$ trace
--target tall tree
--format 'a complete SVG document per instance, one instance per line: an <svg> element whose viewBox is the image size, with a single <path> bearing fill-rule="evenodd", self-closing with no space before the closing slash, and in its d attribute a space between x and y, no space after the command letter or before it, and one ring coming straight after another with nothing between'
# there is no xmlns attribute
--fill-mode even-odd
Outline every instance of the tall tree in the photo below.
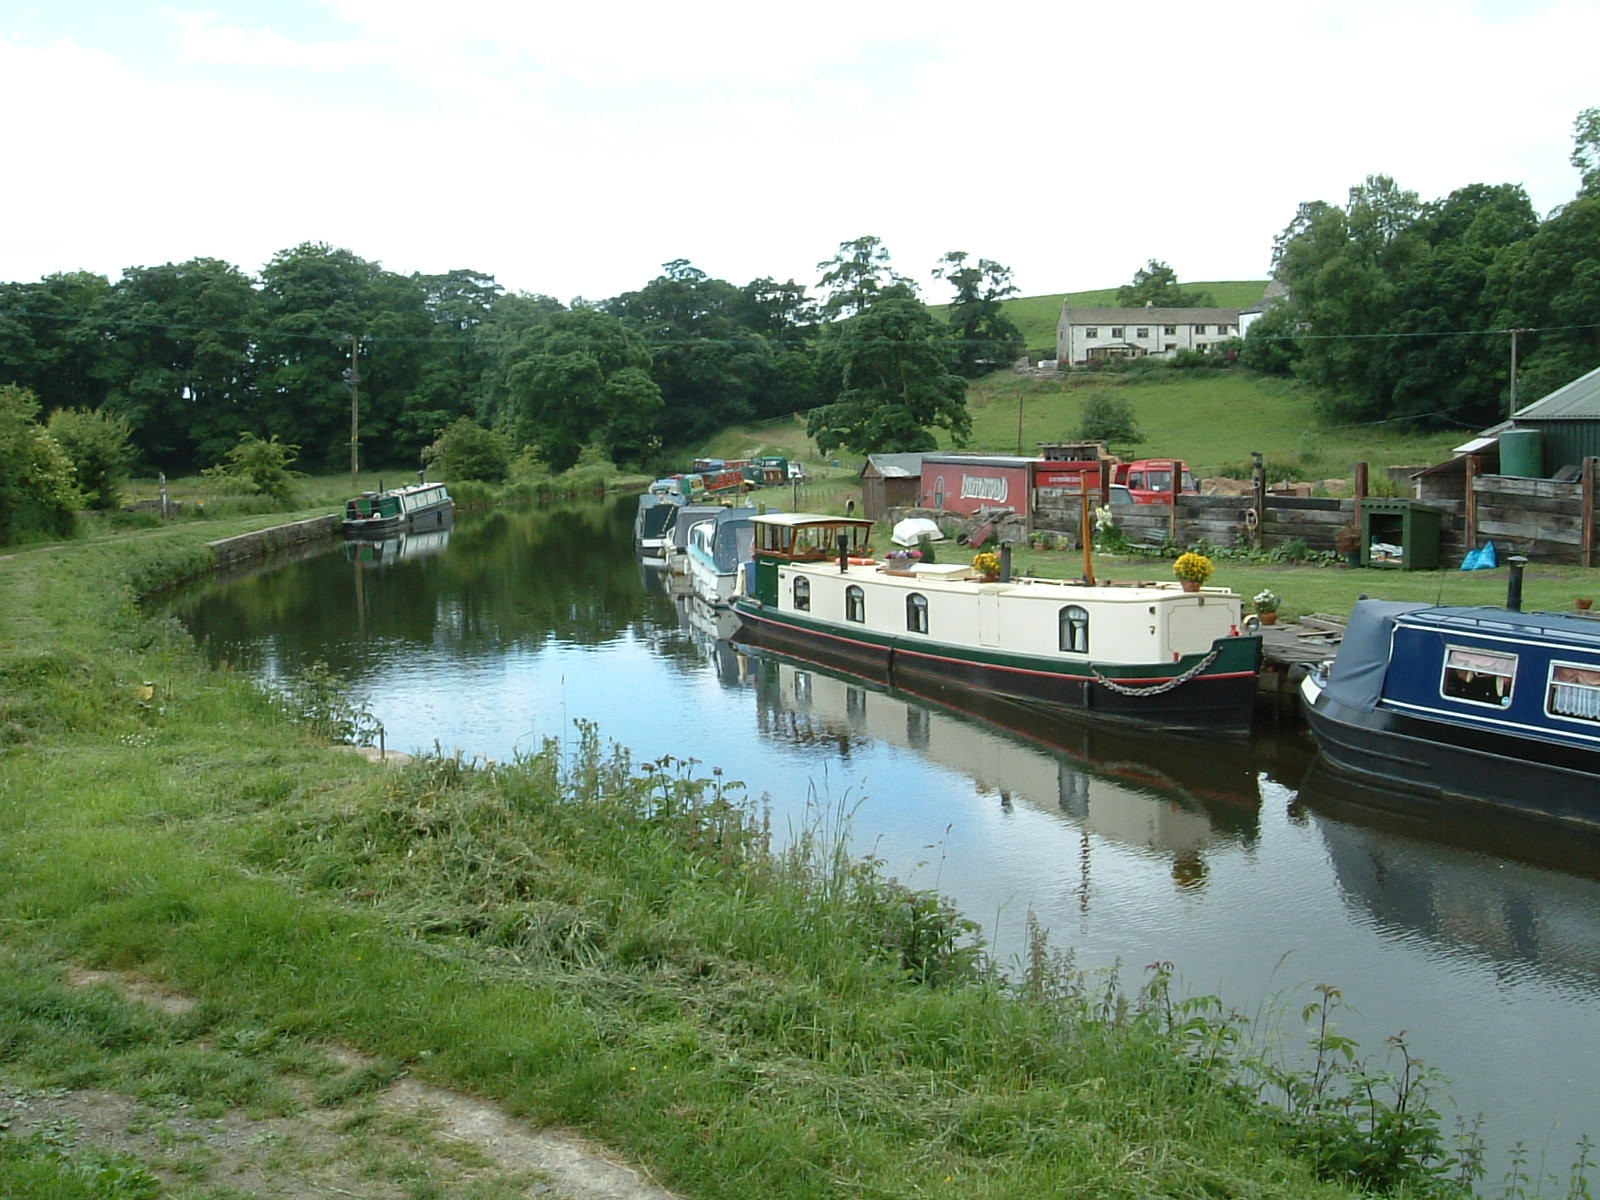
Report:
<svg viewBox="0 0 1600 1200"><path fill-rule="evenodd" d="M933 449L937 443L931 429L944 428L961 445L971 430L971 419L965 404L965 382L951 370L952 344L944 328L908 288L897 285L887 288L867 310L831 328L822 345L841 384L835 400L810 411L807 431L825 454L840 446L857 453L910 452Z"/></svg>
<svg viewBox="0 0 1600 1200"><path fill-rule="evenodd" d="M214 462L237 440L239 430L252 421L255 372L253 345L259 325L259 299L252 279L236 268L217 259L199 258L179 264L128 268L101 302L105 343L98 371L106 386L105 409L126 419L138 459L147 470L189 471Z"/></svg>
<svg viewBox="0 0 1600 1200"><path fill-rule="evenodd" d="M968 262L968 253L961 251L950 251L945 254L933 271L934 277L945 280L955 289L955 296L948 310L949 327L956 342L956 372L970 379L1009 364L1025 351L1025 343L1019 329L1003 311L1002 300L1018 291L1011 281L1011 269L987 259L980 259L974 264Z"/></svg>
<svg viewBox="0 0 1600 1200"><path fill-rule="evenodd" d="M1130 283L1119 288L1117 295L1118 305L1124 307L1142 307L1148 304L1158 307L1204 307L1214 303L1210 294L1202 290L1185 289L1179 286L1177 274L1173 268L1164 262L1152 259L1147 266L1139 269Z"/></svg>
<svg viewBox="0 0 1600 1200"><path fill-rule="evenodd" d="M895 273L890 265L890 254L879 237L867 235L840 244L834 258L818 263L816 268L821 272L820 285L828 294L820 309L821 318L828 321L861 313L888 287L897 286L914 292L915 285L909 280Z"/></svg>
<svg viewBox="0 0 1600 1200"><path fill-rule="evenodd" d="M28 390L46 414L60 407L99 407L106 393L97 371L105 347L98 312L110 285L105 277L85 272L49 275L37 283L0 283L0 384L9 383Z"/></svg>
<svg viewBox="0 0 1600 1200"><path fill-rule="evenodd" d="M622 294L604 307L643 338L651 353L650 374L660 391L663 408L661 436L671 443L687 443L756 414L756 399L771 375L772 357L766 336L739 323L738 315L747 309L746 297L732 283L712 278L685 260L675 260L663 265L663 273L640 290Z"/></svg>
<svg viewBox="0 0 1600 1200"><path fill-rule="evenodd" d="M617 461L636 461L646 455L662 408L660 393L649 377L650 354L642 338L615 317L589 308L560 313L526 331L521 346L507 357L506 399L500 420L518 442L534 444L551 469L562 472L575 464L586 444L596 443Z"/></svg>

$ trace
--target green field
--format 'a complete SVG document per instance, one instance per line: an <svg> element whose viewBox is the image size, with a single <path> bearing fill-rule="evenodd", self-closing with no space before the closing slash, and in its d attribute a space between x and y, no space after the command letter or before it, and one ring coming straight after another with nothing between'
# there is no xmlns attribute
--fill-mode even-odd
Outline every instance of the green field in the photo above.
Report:
<svg viewBox="0 0 1600 1200"><path fill-rule="evenodd" d="M1319 420L1310 394L1292 381L1235 370L1202 373L1199 377L1164 370L1145 375L1104 374L1047 378L998 372L972 383L967 396L974 429L965 449L975 452L1035 454L1038 443L1069 440L1080 425L1084 404L1095 395L1112 395L1128 402L1145 440L1112 448L1126 457L1181 457L1202 477L1245 472L1253 450L1263 453L1270 479L1350 480L1357 462L1367 462L1380 492L1385 468L1428 464L1445 459L1465 435L1461 430L1412 436L1385 426L1327 426ZM782 454L804 461L813 475L822 462L799 414L756 424L731 427L686 454L740 459L759 454ZM838 471L854 473L863 464L860 456L837 454ZM948 437L941 437L941 449L956 449Z"/></svg>

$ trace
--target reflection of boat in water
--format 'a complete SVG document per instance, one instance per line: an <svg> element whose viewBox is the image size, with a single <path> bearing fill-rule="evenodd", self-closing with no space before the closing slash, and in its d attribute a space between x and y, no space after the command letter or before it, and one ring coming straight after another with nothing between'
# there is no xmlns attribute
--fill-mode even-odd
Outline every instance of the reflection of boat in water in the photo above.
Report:
<svg viewBox="0 0 1600 1200"><path fill-rule="evenodd" d="M1515 574L1507 607L1438 607L1367 600L1357 602L1331 670L1310 672L1301 684L1306 716L1327 760L1338 769L1379 785L1392 784L1444 800L1463 801L1600 829L1600 622L1587 616L1519 611L1520 577Z"/></svg>
<svg viewBox="0 0 1600 1200"><path fill-rule="evenodd" d="M378 539L352 539L345 543L346 559L363 567L387 566L404 559L414 559L441 552L448 547L452 530L450 524L439 528L419 531L400 531Z"/></svg>
<svg viewBox="0 0 1600 1200"><path fill-rule="evenodd" d="M1474 810L1457 820L1441 819L1439 806L1393 789L1358 783L1318 761L1308 773L1295 803L1321 816L1318 826L1345 898L1379 922L1478 954L1500 965L1512 964L1547 975L1553 969L1573 972L1593 983L1600 974L1600 837Z"/></svg>
<svg viewBox="0 0 1600 1200"><path fill-rule="evenodd" d="M897 685L914 683L958 704L968 695L997 694L1056 710L1144 720L1162 728L1245 732L1253 717L1262 639L1241 633L1241 598L1224 588L1189 591L1173 586L1100 587L1037 579L980 580L964 563L879 564L864 552L871 521L806 514L768 514L754 517L756 546L747 586L734 604L744 623L740 640L809 657L824 655L849 669L870 672Z"/></svg>
<svg viewBox="0 0 1600 1200"><path fill-rule="evenodd" d="M1015 804L1069 818L1087 833L1170 856L1181 882L1194 882L1204 875L1202 852L1219 838L1251 842L1258 832L1259 788L1247 754L1217 755L1201 741L1097 722L1054 718L1033 708L991 698L956 708L764 650L753 654L760 720L768 737L799 743L818 742L847 747L852 738L869 739L902 746L970 778L1006 806Z"/></svg>

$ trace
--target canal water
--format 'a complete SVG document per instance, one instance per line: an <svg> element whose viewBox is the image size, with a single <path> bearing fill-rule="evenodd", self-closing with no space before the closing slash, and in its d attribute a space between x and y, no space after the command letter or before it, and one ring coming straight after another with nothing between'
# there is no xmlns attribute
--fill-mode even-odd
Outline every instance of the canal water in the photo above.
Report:
<svg viewBox="0 0 1600 1200"><path fill-rule="evenodd" d="M1361 793L1322 771L1302 727L1270 722L1247 742L1162 737L1077 722L1050 722L1011 708L957 711L810 664L747 653L631 554L631 499L530 513L463 514L455 528L400 542L336 545L321 555L202 586L175 598L173 609L212 658L275 681L320 660L347 677L395 750L438 750L497 760L575 738L575 721L589 721L641 761L669 756L742 783L783 838L804 827L840 832L906 884L939 890L979 924L1002 965L1019 961L1030 917L1083 969L1118 972L1126 990L1140 986L1150 963L1172 963L1182 992L1213 994L1252 1018L1277 1014L1290 1032L1321 983L1341 990L1340 1028L1380 1061L1390 1034L1449 1077L1455 1112L1482 1117L1497 1171L1516 1142L1563 1180L1581 1134L1600 1135L1600 867L1592 846L1526 829L1408 813L1401 798Z"/></svg>

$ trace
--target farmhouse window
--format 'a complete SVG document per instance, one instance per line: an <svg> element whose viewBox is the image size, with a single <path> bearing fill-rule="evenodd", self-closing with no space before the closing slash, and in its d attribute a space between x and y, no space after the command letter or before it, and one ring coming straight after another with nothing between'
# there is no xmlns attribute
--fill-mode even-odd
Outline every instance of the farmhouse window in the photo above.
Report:
<svg viewBox="0 0 1600 1200"><path fill-rule="evenodd" d="M845 591L845 616L847 620L858 623L865 623L865 602L863 589L856 585L850 585Z"/></svg>
<svg viewBox="0 0 1600 1200"><path fill-rule="evenodd" d="M1098 329L1095 327L1090 327L1085 330L1085 338L1090 339L1094 339L1098 337Z"/></svg>
<svg viewBox="0 0 1600 1200"><path fill-rule="evenodd" d="M1122 338L1124 335L1124 327L1113 327L1110 332L1110 336L1113 338Z"/></svg>
<svg viewBox="0 0 1600 1200"><path fill-rule="evenodd" d="M811 607L811 592L809 579L799 576L794 579L793 586L793 606L796 611L809 611Z"/></svg>
<svg viewBox="0 0 1600 1200"><path fill-rule="evenodd" d="M1137 328L1136 336L1141 339L1149 337L1149 332L1148 328Z"/></svg>
<svg viewBox="0 0 1600 1200"><path fill-rule="evenodd" d="M1203 324L1197 324L1194 328L1195 335L1204 335L1207 330L1207 326Z"/></svg>
<svg viewBox="0 0 1600 1200"><path fill-rule="evenodd" d="M1076 605L1068 605L1061 609L1059 615L1059 646L1061 651L1072 653L1087 653L1089 648L1088 635L1089 614L1083 607Z"/></svg>
<svg viewBox="0 0 1600 1200"><path fill-rule="evenodd" d="M1176 335L1176 326L1172 325L1167 325L1163 327L1163 335Z"/></svg>
<svg viewBox="0 0 1600 1200"><path fill-rule="evenodd" d="M906 623L908 631L925 634L929 633L928 601L921 593L912 593L907 596L906 605Z"/></svg>

